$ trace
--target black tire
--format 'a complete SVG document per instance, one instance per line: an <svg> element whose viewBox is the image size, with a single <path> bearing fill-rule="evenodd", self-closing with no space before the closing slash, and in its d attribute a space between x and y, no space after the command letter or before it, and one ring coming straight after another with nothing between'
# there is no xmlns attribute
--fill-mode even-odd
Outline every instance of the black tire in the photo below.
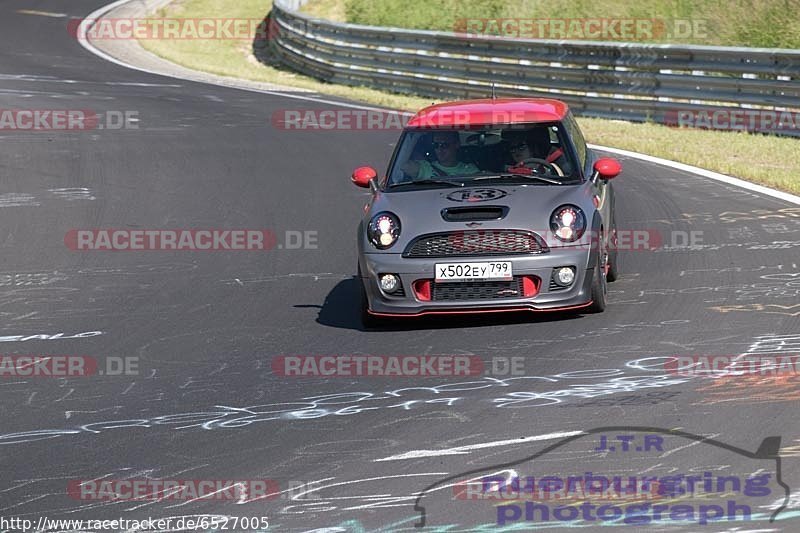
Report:
<svg viewBox="0 0 800 533"><path fill-rule="evenodd" d="M608 271L606 275L606 281L610 283L616 281L619 277L619 271L617 265L617 258L615 252L613 260L609 255L609 264Z"/></svg>
<svg viewBox="0 0 800 533"><path fill-rule="evenodd" d="M595 268L593 272L593 278L591 286L591 292L592 304L586 309L590 313L601 313L606 309L607 299L607 286L605 282L605 277L603 273L604 269L604 265L602 263L602 254L598 254L598 256Z"/></svg>
<svg viewBox="0 0 800 533"><path fill-rule="evenodd" d="M619 278L618 257L616 237L616 228L614 228L611 233L611 239L613 239L613 249L609 249L608 266L608 270L606 276L606 281L610 283L615 281Z"/></svg>

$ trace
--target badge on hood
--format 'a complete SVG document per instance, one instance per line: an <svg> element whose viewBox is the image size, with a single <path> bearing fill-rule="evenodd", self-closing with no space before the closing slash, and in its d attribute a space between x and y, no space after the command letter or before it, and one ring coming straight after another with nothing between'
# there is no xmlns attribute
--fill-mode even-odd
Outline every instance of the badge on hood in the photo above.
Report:
<svg viewBox="0 0 800 533"><path fill-rule="evenodd" d="M470 189L458 190L447 195L447 199L456 202L482 202L496 200L504 197L508 194L503 190L488 188L474 188Z"/></svg>

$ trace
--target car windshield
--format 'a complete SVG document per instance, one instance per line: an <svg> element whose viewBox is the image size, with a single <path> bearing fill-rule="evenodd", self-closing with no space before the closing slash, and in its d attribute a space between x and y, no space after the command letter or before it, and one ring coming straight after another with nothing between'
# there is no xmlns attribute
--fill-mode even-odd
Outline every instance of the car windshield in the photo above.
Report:
<svg viewBox="0 0 800 533"><path fill-rule="evenodd" d="M565 133L559 124L549 125L512 125L492 127L457 129L431 129L407 130L401 138L392 167L389 171L387 187L404 189L425 186L455 187L494 181L540 185L574 184L579 178L575 161L563 141Z"/></svg>

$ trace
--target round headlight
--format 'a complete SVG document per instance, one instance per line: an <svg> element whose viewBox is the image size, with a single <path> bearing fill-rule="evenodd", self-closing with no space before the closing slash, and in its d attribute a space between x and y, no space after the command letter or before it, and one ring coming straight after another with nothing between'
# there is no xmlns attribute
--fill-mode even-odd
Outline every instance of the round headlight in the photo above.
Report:
<svg viewBox="0 0 800 533"><path fill-rule="evenodd" d="M582 237L586 229L586 219L584 213L579 207L572 205L564 205L555 210L551 216L550 223L551 228L557 238L565 242L574 242Z"/></svg>
<svg viewBox="0 0 800 533"><path fill-rule="evenodd" d="M367 230L367 235L370 242L378 249L388 249L396 242L400 234L400 223L397 217L391 213L387 212L382 212L374 216L368 225Z"/></svg>

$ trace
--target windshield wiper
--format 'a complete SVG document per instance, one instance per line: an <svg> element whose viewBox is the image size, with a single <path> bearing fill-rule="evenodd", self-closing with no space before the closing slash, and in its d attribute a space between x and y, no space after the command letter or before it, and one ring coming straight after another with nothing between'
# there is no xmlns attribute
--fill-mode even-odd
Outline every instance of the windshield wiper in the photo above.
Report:
<svg viewBox="0 0 800 533"><path fill-rule="evenodd" d="M516 177L535 179L554 185L562 185L564 182L549 178L548 178L535 174L528 174L508 172L509 173L503 173L480 176L472 178L472 181L477 181L493 179L518 178Z"/></svg>
<svg viewBox="0 0 800 533"><path fill-rule="evenodd" d="M464 187L464 182L458 182L445 180L427 179L418 179L420 180L404 181L406 182L394 183L388 187L391 188L408 185L424 185L428 184L435 185L444 185L452 187Z"/></svg>

